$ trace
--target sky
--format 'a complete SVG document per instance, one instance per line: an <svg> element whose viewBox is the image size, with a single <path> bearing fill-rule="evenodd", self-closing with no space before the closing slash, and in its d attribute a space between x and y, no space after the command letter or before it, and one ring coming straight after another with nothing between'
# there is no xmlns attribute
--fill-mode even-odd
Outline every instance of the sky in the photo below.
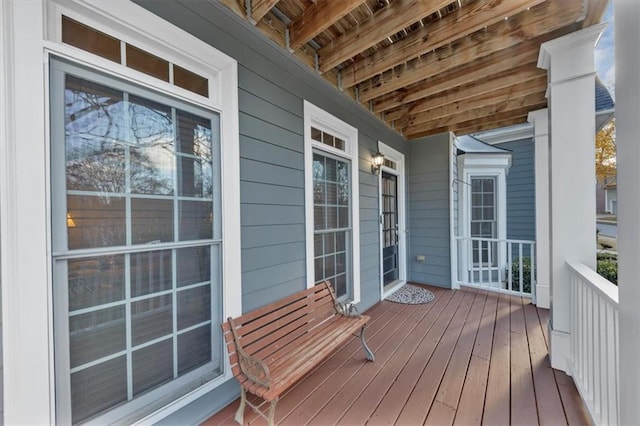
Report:
<svg viewBox="0 0 640 426"><path fill-rule="evenodd" d="M609 90L615 100L614 88L615 90L615 72L614 49L614 28L613 1L610 0L607 9L603 18L603 22L609 22L596 47L595 54L596 67L598 75L604 84Z"/></svg>

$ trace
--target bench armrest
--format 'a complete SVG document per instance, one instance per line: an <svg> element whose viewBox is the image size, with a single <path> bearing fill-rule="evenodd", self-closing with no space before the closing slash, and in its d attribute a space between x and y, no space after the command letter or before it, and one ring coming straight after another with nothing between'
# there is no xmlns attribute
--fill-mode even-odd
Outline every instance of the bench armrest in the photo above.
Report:
<svg viewBox="0 0 640 426"><path fill-rule="evenodd" d="M255 357L248 354L243 350L237 346L237 351L240 368L247 377L250 380L255 383L268 388L271 383L269 369L263 361Z"/></svg>
<svg viewBox="0 0 640 426"><path fill-rule="evenodd" d="M359 317L361 316L355 305L349 303L345 304L336 301L334 304L334 307L337 314L347 317Z"/></svg>

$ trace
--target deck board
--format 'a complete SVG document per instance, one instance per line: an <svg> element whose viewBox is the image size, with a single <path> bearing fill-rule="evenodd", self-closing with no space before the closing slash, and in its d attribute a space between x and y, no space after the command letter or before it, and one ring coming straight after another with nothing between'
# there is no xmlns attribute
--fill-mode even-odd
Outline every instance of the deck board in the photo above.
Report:
<svg viewBox="0 0 640 426"><path fill-rule="evenodd" d="M495 425L502 424L589 425L588 416L571 378L551 368L548 356L548 311L531 305L527 299L468 289L452 291L430 287L437 297L431 304L412 306L383 301L366 312L373 318L367 329L368 343L377 356L374 363L366 362L358 339L353 339L292 388L281 398L276 411L276 422L281 425L326 424L350 425L417 424L438 425ZM233 424L237 400L206 421L207 426ZM262 425L266 422L247 409L245 413L245 424Z"/></svg>

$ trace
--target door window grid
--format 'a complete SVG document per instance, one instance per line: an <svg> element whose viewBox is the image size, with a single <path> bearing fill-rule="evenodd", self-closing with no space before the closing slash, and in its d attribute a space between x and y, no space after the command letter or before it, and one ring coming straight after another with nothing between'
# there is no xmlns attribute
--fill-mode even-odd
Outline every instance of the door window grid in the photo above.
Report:
<svg viewBox="0 0 640 426"><path fill-rule="evenodd" d="M473 238L484 238L493 239L497 237L496 194L496 177L478 177L471 179L471 209L470 236ZM479 265L481 261L483 265L497 266L497 242L472 241L472 247L473 265Z"/></svg>
<svg viewBox="0 0 640 426"><path fill-rule="evenodd" d="M383 284L386 285L398 279L399 278L398 261L398 211L397 207L398 203L397 198L397 176L383 172L381 181L382 187L382 197L383 209L382 213L383 251Z"/></svg>
<svg viewBox="0 0 640 426"><path fill-rule="evenodd" d="M337 296L342 297L348 295L348 286L350 271L350 259L351 253L349 241L352 230L350 216L350 165L348 161L336 158L324 153L313 152L313 189L314 211L314 282L317 284L325 280L329 281L334 287Z"/></svg>
<svg viewBox="0 0 640 426"><path fill-rule="evenodd" d="M86 252L86 257L56 260L56 266L67 271L68 283L64 283L68 299L71 399L73 423L82 421L219 358L211 344L215 339L212 317L217 310L211 302L219 298L213 267L218 261L221 242L214 240L214 228L218 230L219 205L214 209L213 158L212 154L215 138L212 129L217 129L217 115L205 118L68 75L65 79L66 133L65 151L67 196L66 237L68 250ZM208 241L189 247L155 251L131 248L122 254L102 253L111 247L117 250L137 244L168 243L193 240ZM102 372L101 389L90 388ZM105 391L109 382L112 394Z"/></svg>

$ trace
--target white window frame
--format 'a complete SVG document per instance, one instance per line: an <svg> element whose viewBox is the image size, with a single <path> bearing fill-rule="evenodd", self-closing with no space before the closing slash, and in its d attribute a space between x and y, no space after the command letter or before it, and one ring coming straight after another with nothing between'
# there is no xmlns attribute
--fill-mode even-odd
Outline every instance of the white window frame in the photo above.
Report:
<svg viewBox="0 0 640 426"><path fill-rule="evenodd" d="M506 216L507 211L506 198L506 175L511 164L510 155L465 154L458 157L458 177L462 182L459 186L459 229L462 237L471 237L471 183L473 178L494 177L496 182L495 197L497 228L497 234L495 238L499 240L506 240L506 227L507 223ZM474 265L469 257L471 250L462 249L457 254L461 258L461 268L466 271L477 270L479 266ZM498 243L497 266L487 265L481 269L488 270L500 270L506 263L506 253ZM462 245L466 247L467 243Z"/></svg>
<svg viewBox="0 0 640 426"><path fill-rule="evenodd" d="M399 240L398 249L398 256L399 278L397 285L385 292L384 288L383 263L382 249L380 249L380 278L381 300L387 297L400 287L405 284L407 279L406 232L405 169L405 156L400 152L378 140L378 151L383 154L385 158L395 162L396 166L395 169L382 165L380 170L397 176L397 192L398 236ZM382 173L380 173L378 178L379 214L382 215ZM382 221L379 226L380 248L383 244L382 235Z"/></svg>
<svg viewBox="0 0 640 426"><path fill-rule="evenodd" d="M3 169L10 164L7 179L0 183L1 198L11 202L1 204L2 254L2 282L32 282L29 292L2 287L4 346L13 348L4 363L5 406L5 423L56 423L56 410L52 279L51 274L51 228L49 106L49 56L54 55L151 89L170 93L177 98L220 114L221 139L223 240L222 255L223 318L241 314L240 218L239 181L239 147L237 61L130 1L53 0L9 1L1 5L3 25L0 41L4 52L11 52L2 62L2 122L7 125L2 131L10 143L0 148ZM67 16L208 78L210 98L206 98L71 46L61 44L61 13ZM154 423L210 391L233 376L225 356L224 375L163 406L140 422ZM22 68L13 67L15 59ZM116 420L100 417L104 422ZM4 232L13 228L15 232Z"/></svg>
<svg viewBox="0 0 640 426"><path fill-rule="evenodd" d="M360 286L360 254L359 197L359 190L358 133L357 129L320 108L305 100L303 105L304 111L304 124L305 208L306 254L306 260L307 288L311 288L315 285L314 262L314 211L313 188L313 150L321 151L350 161L351 178L350 209L352 229L350 242L352 250L351 257L351 277L350 290L353 303L359 303L361 299ZM341 150L316 141L311 138L311 127L328 132L343 139L345 143L345 151Z"/></svg>

